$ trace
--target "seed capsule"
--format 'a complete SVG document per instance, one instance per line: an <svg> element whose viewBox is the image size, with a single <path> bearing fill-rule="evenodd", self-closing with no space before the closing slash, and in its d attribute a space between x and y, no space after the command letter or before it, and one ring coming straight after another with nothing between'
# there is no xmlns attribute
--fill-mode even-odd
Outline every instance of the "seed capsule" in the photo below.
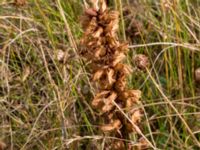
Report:
<svg viewBox="0 0 200 150"><path fill-rule="evenodd" d="M93 16L97 16L97 13L95 9L91 8L87 9L86 8L85 13L88 15Z"/></svg>
<svg viewBox="0 0 200 150"><path fill-rule="evenodd" d="M195 71L195 80L199 82L200 82L200 68L197 68Z"/></svg>
<svg viewBox="0 0 200 150"><path fill-rule="evenodd" d="M142 70L146 70L144 69L147 68L149 66L149 62L148 57L142 54L138 54L137 56L136 54L135 60L134 60L137 67Z"/></svg>

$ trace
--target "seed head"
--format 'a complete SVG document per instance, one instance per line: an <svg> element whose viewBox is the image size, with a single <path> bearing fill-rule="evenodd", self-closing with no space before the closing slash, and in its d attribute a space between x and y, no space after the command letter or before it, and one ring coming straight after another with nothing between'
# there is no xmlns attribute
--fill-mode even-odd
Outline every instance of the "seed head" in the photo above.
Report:
<svg viewBox="0 0 200 150"><path fill-rule="evenodd" d="M15 0L15 4L18 6L22 6L26 4L26 0Z"/></svg>
<svg viewBox="0 0 200 150"><path fill-rule="evenodd" d="M138 54L137 56L136 54L135 60L134 60L136 65L139 69L144 70L149 66L149 61L148 57L142 54Z"/></svg>
<svg viewBox="0 0 200 150"><path fill-rule="evenodd" d="M197 68L195 71L195 80L198 82L200 82L200 68Z"/></svg>

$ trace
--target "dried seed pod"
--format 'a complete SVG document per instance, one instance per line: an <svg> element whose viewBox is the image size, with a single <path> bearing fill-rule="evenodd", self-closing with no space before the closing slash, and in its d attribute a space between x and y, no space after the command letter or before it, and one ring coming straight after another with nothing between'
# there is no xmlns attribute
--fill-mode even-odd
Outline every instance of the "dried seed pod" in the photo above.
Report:
<svg viewBox="0 0 200 150"><path fill-rule="evenodd" d="M125 76L129 75L132 71L130 67L129 66L124 64L119 63L114 67L117 72L118 72L119 76Z"/></svg>
<svg viewBox="0 0 200 150"><path fill-rule="evenodd" d="M148 57L142 54L137 54L139 55L136 55L135 59L135 63L138 68L142 70L144 70L149 66L149 62Z"/></svg>
<svg viewBox="0 0 200 150"><path fill-rule="evenodd" d="M95 58L99 58L105 55L106 53L106 49L105 48L101 46L102 47L99 47L96 49L94 54Z"/></svg>
<svg viewBox="0 0 200 150"><path fill-rule="evenodd" d="M101 107L104 103L104 98L108 96L110 92L111 91L102 91L102 92L97 94L94 98L92 102L92 106L95 108L97 108Z"/></svg>
<svg viewBox="0 0 200 150"><path fill-rule="evenodd" d="M109 68L106 73L107 75L108 84L111 84L115 82L114 75L115 75L115 71L111 68Z"/></svg>
<svg viewBox="0 0 200 150"><path fill-rule="evenodd" d="M116 141L112 141L111 144L106 147L106 150L125 150L126 149L125 145L123 141L118 141L120 140Z"/></svg>
<svg viewBox="0 0 200 150"><path fill-rule="evenodd" d="M100 79L103 75L105 71L104 69L100 69L96 71L93 76L93 81L96 81Z"/></svg>
<svg viewBox="0 0 200 150"><path fill-rule="evenodd" d="M125 91L121 96L123 100L124 99L133 98L135 102L136 101L140 101L139 100L141 97L141 91L139 90L129 90Z"/></svg>
<svg viewBox="0 0 200 150"><path fill-rule="evenodd" d="M125 92L126 86L126 76L121 76L123 77L118 78L118 80L116 80L115 87L114 87L116 90L117 91L120 93L121 91L121 94L124 90Z"/></svg>
<svg viewBox="0 0 200 150"><path fill-rule="evenodd" d="M95 9L91 8L87 9L86 8L85 12L87 15L92 16L97 16L97 11Z"/></svg>
<svg viewBox="0 0 200 150"><path fill-rule="evenodd" d="M126 108L130 109L130 108L134 106L135 102L131 99L133 98L128 98L126 101Z"/></svg>
<svg viewBox="0 0 200 150"><path fill-rule="evenodd" d="M106 37L106 41L110 44L108 45L110 49L111 47L111 49L119 46L119 41L118 41L110 35L107 33Z"/></svg>
<svg viewBox="0 0 200 150"><path fill-rule="evenodd" d="M200 82L200 68L197 68L195 71L195 80L198 82Z"/></svg>
<svg viewBox="0 0 200 150"><path fill-rule="evenodd" d="M100 0L100 8L99 12L102 13L107 9L107 5L105 0Z"/></svg>
<svg viewBox="0 0 200 150"><path fill-rule="evenodd" d="M145 140L147 139L141 138L139 139L139 143L137 147L138 150L146 150L150 148L150 146L148 142Z"/></svg>
<svg viewBox="0 0 200 150"><path fill-rule="evenodd" d="M137 110L136 110L132 113L131 117L131 121L135 124L141 121L141 117L142 115L139 109Z"/></svg>
<svg viewBox="0 0 200 150"><path fill-rule="evenodd" d="M103 29L104 28L100 27L96 30L98 31L96 31L91 35L95 38L99 38L100 36L103 32Z"/></svg>
<svg viewBox="0 0 200 150"><path fill-rule="evenodd" d="M115 74L114 69L110 68L105 68L107 69L101 69L96 71L93 76L93 81L99 81L99 82L101 89L110 89L112 87L116 80L115 78Z"/></svg>
<svg viewBox="0 0 200 150"><path fill-rule="evenodd" d="M111 91L104 91L102 92L97 94L94 99L93 98L92 105L93 107L98 109L100 110L102 114L106 112L108 112L114 107L113 102L117 97L117 94L115 92Z"/></svg>
<svg viewBox="0 0 200 150"><path fill-rule="evenodd" d="M113 57L112 67L113 66L115 66L119 63L126 57L125 54L116 52Z"/></svg>
<svg viewBox="0 0 200 150"><path fill-rule="evenodd" d="M19 6L25 5L26 4L26 0L15 0L15 4Z"/></svg>
<svg viewBox="0 0 200 150"><path fill-rule="evenodd" d="M117 51L125 53L129 52L128 51L128 44L127 43L123 43L117 47Z"/></svg>
<svg viewBox="0 0 200 150"><path fill-rule="evenodd" d="M119 120L113 120L110 124L106 125L104 125L101 127L101 131L102 130L105 132L110 132L114 130L119 130L121 126L121 121Z"/></svg>
<svg viewBox="0 0 200 150"><path fill-rule="evenodd" d="M107 99L104 99L104 104L105 104L102 108L101 112L103 113L108 112L114 107L113 102L117 97L117 94L115 92L111 92L108 98L107 96Z"/></svg>
<svg viewBox="0 0 200 150"><path fill-rule="evenodd" d="M83 26L83 28L86 28L86 30L84 34L86 35L84 36L87 36L94 32L98 26L96 17L93 17L90 21L86 20L83 20L83 24L82 22ZM84 38L82 39L86 41L85 42L89 39L88 38Z"/></svg>

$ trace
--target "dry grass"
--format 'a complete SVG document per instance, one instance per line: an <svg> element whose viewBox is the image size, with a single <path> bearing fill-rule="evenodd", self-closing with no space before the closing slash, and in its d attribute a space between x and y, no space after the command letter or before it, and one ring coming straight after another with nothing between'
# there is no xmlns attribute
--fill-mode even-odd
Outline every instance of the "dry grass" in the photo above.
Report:
<svg viewBox="0 0 200 150"><path fill-rule="evenodd" d="M97 113L90 107L91 100L94 94L93 87L90 82L91 75L87 72L87 68L88 64L84 63L78 54L80 48L78 44L83 32L80 25L80 17L86 4L84 1L76 0L60 1L62 0L28 0L24 6L16 6L12 0L0 0L0 112L0 148L7 144L7 149L15 150L18 149L43 149L47 150L52 149L104 149L106 140L115 138L102 133L98 128L99 123L96 116ZM199 60L200 40L200 13L199 9L200 3L198 0L189 1L173 0L161 0L157 1L151 0L142 0L137 2L130 0L116 0L114 1L109 1L109 6L114 9L118 9L120 13L120 31L117 33L122 41L126 39L129 43L130 51L126 63L132 66L134 72L128 80L129 88L140 89L142 92L142 108L144 112L144 117L140 126L142 134L152 143L152 149L195 149L199 149L200 132L200 90L199 84L195 79L195 71L200 65ZM134 59L137 53L142 53L148 56L150 61L150 66L145 72L137 69ZM138 137L133 134L128 141L125 139L122 140L135 144ZM123 112L125 117L128 116L123 110L119 110Z"/></svg>

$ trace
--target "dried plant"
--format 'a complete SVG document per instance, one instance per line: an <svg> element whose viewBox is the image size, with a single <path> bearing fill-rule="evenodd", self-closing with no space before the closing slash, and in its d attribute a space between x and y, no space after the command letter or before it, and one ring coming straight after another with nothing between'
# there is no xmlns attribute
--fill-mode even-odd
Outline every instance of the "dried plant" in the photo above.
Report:
<svg viewBox="0 0 200 150"><path fill-rule="evenodd" d="M4 142L0 141L0 150L4 150L6 148L6 144Z"/></svg>
<svg viewBox="0 0 200 150"><path fill-rule="evenodd" d="M25 5L26 4L26 0L15 0L15 4L19 6Z"/></svg>
<svg viewBox="0 0 200 150"><path fill-rule="evenodd" d="M134 60L136 65L138 69L142 70L146 70L144 69L148 68L149 64L149 60L147 56L143 54L139 54L137 55L136 55Z"/></svg>
<svg viewBox="0 0 200 150"><path fill-rule="evenodd" d="M197 68L195 71L195 79L198 83L200 80L200 68Z"/></svg>
<svg viewBox="0 0 200 150"><path fill-rule="evenodd" d="M128 44L119 42L116 32L118 31L119 14L117 11L109 10L104 0L99 1L93 1L93 8L89 8L85 11L85 15L83 18L82 24L85 32L81 41L81 54L86 60L91 62L89 67L91 72L93 76L91 80L97 84L96 94L91 104L94 109L98 111L104 123L101 127L102 131L118 138L127 139L129 133L135 131L132 125L133 124L137 125L141 119L141 112L137 105L140 103L141 92L138 90L127 89L126 77L132 72L129 66L123 63L124 58L125 58L128 51ZM109 145L109 149L125 149L125 145L124 142L118 140ZM126 119L119 109L119 108L127 113L131 119L132 123ZM117 109L116 105L119 106Z"/></svg>

